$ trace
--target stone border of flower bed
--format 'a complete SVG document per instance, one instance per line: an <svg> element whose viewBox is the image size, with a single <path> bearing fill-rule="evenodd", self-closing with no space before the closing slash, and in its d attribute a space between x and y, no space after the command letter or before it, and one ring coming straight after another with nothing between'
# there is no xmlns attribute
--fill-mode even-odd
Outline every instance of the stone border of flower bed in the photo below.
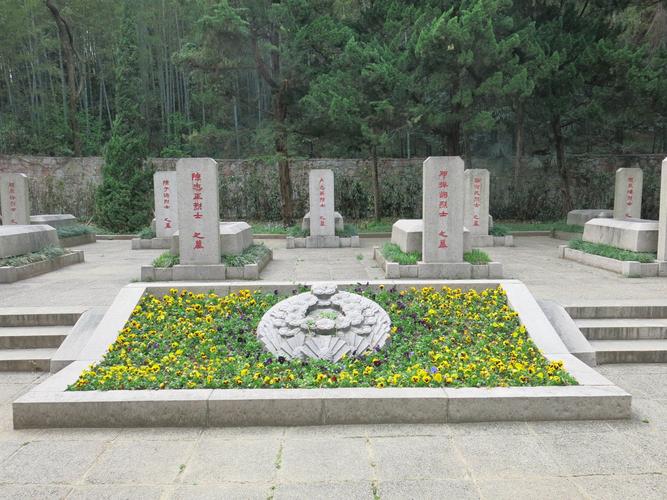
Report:
<svg viewBox="0 0 667 500"><path fill-rule="evenodd" d="M77 246L86 244L95 243L97 240L95 233L88 233L69 237L59 237L60 246L64 248L68 248L73 246Z"/></svg>
<svg viewBox="0 0 667 500"><path fill-rule="evenodd" d="M475 248L500 247L514 247L514 236L512 235L499 236L470 234L469 237L469 242L470 246Z"/></svg>
<svg viewBox="0 0 667 500"><path fill-rule="evenodd" d="M607 257L591 254L578 250L570 248L566 245L558 246L560 258L577 262L582 264L616 273L626 277L667 277L667 261L658 261L650 263L641 263L637 261L623 261Z"/></svg>
<svg viewBox="0 0 667 500"><path fill-rule="evenodd" d="M340 248L351 247L355 248L360 247L360 239L358 235L347 237L332 236L298 237L286 236L286 249L303 248Z"/></svg>
<svg viewBox="0 0 667 500"><path fill-rule="evenodd" d="M258 280L261 272L273 258L273 253L270 249L267 253L260 258L259 262L236 267L228 266L223 264L211 265L184 265L178 264L172 267L165 267L161 268L150 265L141 266L141 281L177 281L200 280L233 280L237 279L248 280Z"/></svg>
<svg viewBox="0 0 667 500"><path fill-rule="evenodd" d="M163 237L159 238L157 237L149 239L135 238L131 239L131 250L158 249L170 249L171 247L172 237Z"/></svg>
<svg viewBox="0 0 667 500"><path fill-rule="evenodd" d="M581 384L576 386L485 388L382 388L296 389L209 389L175 390L72 391L65 389L77 379L82 371L100 360L125 324L144 293L164 295L173 287L183 287L196 293L214 291L220 295L247 288L249 284L242 282L212 283L193 282L189 283L131 284L121 290L76 361L32 389L13 403L14 428L84 427L209 426L295 425L468 422L477 421L607 419L630 418L631 396L568 352L560 338L525 285L517 280L446 281L421 280L405 281L383 280L369 282L368 286L397 288L450 286L478 290L501 285L506 292L509 304L518 314L534 342L548 360L563 360L566 369ZM252 289L290 294L300 285L285 282L254 283ZM350 286L356 283L340 281L337 286Z"/></svg>
<svg viewBox="0 0 667 500"><path fill-rule="evenodd" d="M0 267L0 283L11 283L54 271L67 266L79 263L84 262L84 252L80 250L72 250L72 251L48 260L40 261L17 267L9 266Z"/></svg>
<svg viewBox="0 0 667 500"><path fill-rule="evenodd" d="M440 272L448 274L446 279L503 279L503 270L502 263L496 262L490 262L486 264L473 265L467 262L459 263L439 264L441 267ZM386 279L417 278L429 278L428 274L433 271L433 266L438 266L438 264L431 264L419 262L416 264L408 265L387 261L379 247L373 246L373 258L380 266L384 271Z"/></svg>

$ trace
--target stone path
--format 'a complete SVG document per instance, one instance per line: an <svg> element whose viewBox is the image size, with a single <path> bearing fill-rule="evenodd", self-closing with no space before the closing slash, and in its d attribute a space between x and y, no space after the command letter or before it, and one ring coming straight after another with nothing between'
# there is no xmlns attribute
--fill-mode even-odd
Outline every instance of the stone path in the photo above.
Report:
<svg viewBox="0 0 667 500"><path fill-rule="evenodd" d="M11 425L10 402L42 377L31 374L0 374L0 498L301 498L305 499L326 498L489 498L527 499L540 498L662 499L667 497L667 365L618 365L601 368L603 374L634 394L634 417L629 421L504 423L488 424L342 426L281 428L157 429L100 429L13 431Z"/></svg>
<svg viewBox="0 0 667 500"><path fill-rule="evenodd" d="M481 498L667 498L667 364L646 365L610 365L599 368L603 374L633 394L633 417L630 421L505 423L420 425L342 426L315 428L143 429L69 429L13 431L11 420L11 401L44 378L44 374L0 373L0 498ZM537 296L570 304L604 300L653 301L667 297L667 279L630 279L556 258L558 241L547 238L518 239L518 247L489 249L490 255L504 263L508 276L522 279ZM84 247L87 263L10 285L0 285L0 306L108 306L122 286L139 277L139 265L149 262L162 251L131 251L129 241L103 241ZM374 279L382 276L372 260L372 246L381 240L362 240L362 248L330 250L285 250L283 240L266 240L275 251L275 261L263 272L263 279L295 281L305 279Z"/></svg>

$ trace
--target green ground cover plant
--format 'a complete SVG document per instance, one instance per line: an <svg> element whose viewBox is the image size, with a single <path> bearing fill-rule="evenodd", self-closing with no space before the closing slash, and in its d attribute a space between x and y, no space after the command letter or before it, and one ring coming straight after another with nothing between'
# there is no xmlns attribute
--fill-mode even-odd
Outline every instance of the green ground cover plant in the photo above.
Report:
<svg viewBox="0 0 667 500"><path fill-rule="evenodd" d="M59 238L66 238L79 236L87 234L96 234L96 229L95 227L83 224L75 224L73 225L65 226L57 228L56 229Z"/></svg>
<svg viewBox="0 0 667 500"><path fill-rule="evenodd" d="M385 243L382 248L382 253L386 260L390 262L395 262L401 265L412 265L421 260L421 252L403 252L398 245L393 243ZM490 257L483 251L478 249L474 249L469 252L464 253L463 257L465 261L475 265L485 264L491 261Z"/></svg>
<svg viewBox="0 0 667 500"><path fill-rule="evenodd" d="M550 361L543 357L528 335L516 312L509 307L504 290L500 287L480 291L455 289L414 288L403 291L381 287L379 291L360 286L352 290L374 300L388 312L392 323L389 342L381 349L347 356L336 363L322 360L288 360L265 351L256 336L256 328L263 314L272 306L284 298L277 294L245 290L222 296L212 293L195 294L186 290L173 289L163 297L144 296L101 362L84 371L69 390L89 390L223 388L408 387L484 387L572 385L577 383L563 368L563 361Z"/></svg>
<svg viewBox="0 0 667 500"><path fill-rule="evenodd" d="M579 239L569 241L568 247L573 249L585 252L590 254L602 256L622 261L637 261L643 263L649 263L654 262L656 258L656 254L648 253L635 252L617 248L609 245L586 242Z"/></svg>
<svg viewBox="0 0 667 500"><path fill-rule="evenodd" d="M48 246L38 252L17 256L0 259L0 267L18 267L30 264L54 259L65 254L65 250L57 246Z"/></svg>
<svg viewBox="0 0 667 500"><path fill-rule="evenodd" d="M253 244L242 252L240 255L222 255L222 263L230 267L240 267L245 265L257 263L266 255L271 251L263 244ZM173 255L168 250L153 260L152 264L154 267L163 268L172 267L180 263L179 256Z"/></svg>
<svg viewBox="0 0 667 500"><path fill-rule="evenodd" d="M147 226L141 229L137 234L137 236L141 239L152 239L156 237L156 233L151 227Z"/></svg>
<svg viewBox="0 0 667 500"><path fill-rule="evenodd" d="M529 221L525 222L519 221L503 221L498 225L500 226L509 233L513 232L532 231L557 231L579 233L583 233L583 226L567 224L565 221L555 221L547 222ZM494 230L496 226L494 223Z"/></svg>

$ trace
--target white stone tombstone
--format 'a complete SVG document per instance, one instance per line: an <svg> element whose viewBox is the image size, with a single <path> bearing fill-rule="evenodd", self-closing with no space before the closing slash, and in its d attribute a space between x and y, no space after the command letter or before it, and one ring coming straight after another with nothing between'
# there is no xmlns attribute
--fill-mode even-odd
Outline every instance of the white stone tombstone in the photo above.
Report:
<svg viewBox="0 0 667 500"><path fill-rule="evenodd" d="M463 262L464 167L464 161L459 157L450 156L448 157L428 157L423 164L423 215L422 261L426 263L454 263Z"/></svg>
<svg viewBox="0 0 667 500"><path fill-rule="evenodd" d="M659 220L658 229L658 235L657 258L658 261L667 261L667 158L665 158L662 163L661 171L660 190Z"/></svg>
<svg viewBox="0 0 667 500"><path fill-rule="evenodd" d="M154 192L155 214L155 230L157 238L171 237L178 229L178 214L177 175L176 171L162 171L154 173Z"/></svg>
<svg viewBox="0 0 667 500"><path fill-rule="evenodd" d="M641 211L643 180L643 173L641 168L619 168L616 173L615 180L614 215L614 219L641 218Z"/></svg>
<svg viewBox="0 0 667 500"><path fill-rule="evenodd" d="M3 225L30 225L30 206L27 175L20 173L6 173L0 175L0 196L2 219Z"/></svg>
<svg viewBox="0 0 667 500"><path fill-rule="evenodd" d="M488 170L484 169L470 169L464 171L465 181L465 197L464 226L469 230L471 235L488 235L489 227L489 200L490 174Z"/></svg>
<svg viewBox="0 0 667 500"><path fill-rule="evenodd" d="M333 171L328 169L314 169L309 171L309 192L310 214L310 237L323 236L335 236L334 197L334 178Z"/></svg>
<svg viewBox="0 0 667 500"><path fill-rule="evenodd" d="M176 169L177 179L179 244L180 263L183 265L210 264L220 264L221 260L219 228L218 167L212 158L187 158L178 160Z"/></svg>

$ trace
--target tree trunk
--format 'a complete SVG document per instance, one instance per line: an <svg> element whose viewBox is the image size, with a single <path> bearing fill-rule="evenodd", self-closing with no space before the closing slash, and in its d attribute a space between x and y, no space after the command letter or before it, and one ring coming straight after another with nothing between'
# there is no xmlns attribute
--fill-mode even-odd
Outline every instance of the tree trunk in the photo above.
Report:
<svg viewBox="0 0 667 500"><path fill-rule="evenodd" d="M373 186L374 208L374 217L376 221L380 222L380 213L381 199L379 177L377 147L373 145L372 151L373 177L372 175Z"/></svg>
<svg viewBox="0 0 667 500"><path fill-rule="evenodd" d="M52 0L46 0L46 5L53 16L58 27L59 35L67 77L68 95L68 120L71 133L74 153L75 156L81 156L81 141L77 117L77 110L81 86L77 84L76 71L76 53L74 48L73 37L68 23L62 16Z"/></svg>
<svg viewBox="0 0 667 500"><path fill-rule="evenodd" d="M521 159L523 155L524 143L524 113L523 102L519 101L516 108L515 152L514 165L514 186L518 188L518 184L521 173Z"/></svg>
<svg viewBox="0 0 667 500"><path fill-rule="evenodd" d="M285 101L288 83L285 79L274 94L274 104L275 108L274 113L276 123L275 144L275 151L277 156L283 223L287 226L292 225L293 221L293 214L292 193L287 146L287 136L286 123L287 105Z"/></svg>
<svg viewBox="0 0 667 500"><path fill-rule="evenodd" d="M569 172L566 165L565 156L565 143L562 131L560 115L555 115L551 121L552 131L554 136L554 140L556 151L556 160L558 172L561 183L561 192L563 204L563 212L566 213L573 209L573 203L571 195Z"/></svg>
<svg viewBox="0 0 667 500"><path fill-rule="evenodd" d="M460 145L461 140L460 127L460 122L456 120L452 125L448 127L445 133L445 140L447 152L447 155L452 156L458 156L461 154Z"/></svg>

